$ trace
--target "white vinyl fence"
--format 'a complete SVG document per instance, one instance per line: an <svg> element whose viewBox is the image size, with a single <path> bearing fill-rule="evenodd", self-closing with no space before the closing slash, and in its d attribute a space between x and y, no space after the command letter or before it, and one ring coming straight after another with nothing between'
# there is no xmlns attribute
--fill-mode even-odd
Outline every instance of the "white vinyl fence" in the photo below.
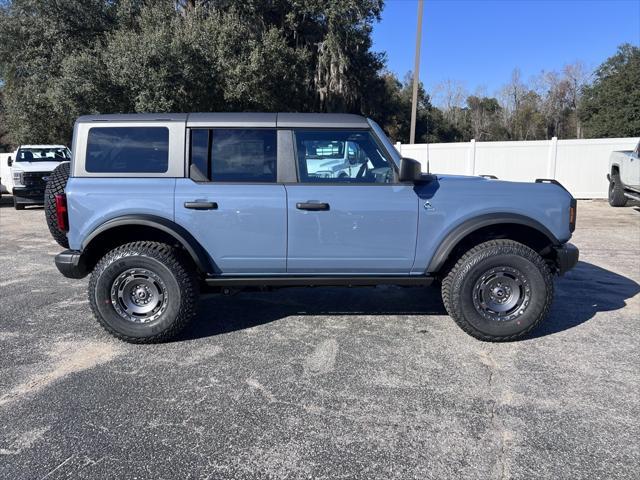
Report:
<svg viewBox="0 0 640 480"><path fill-rule="evenodd" d="M618 150L632 150L638 142L637 138L626 138L571 140L525 141L503 142L477 142L430 144L396 144L397 148L403 156L417 159L423 164L423 171L427 171L427 162L430 172L467 175L494 175L500 179L518 181L533 181L537 178L550 178L557 179L577 198L606 198L608 186L606 177L610 152ZM5 167L0 175L4 176L10 173L6 165L8 154L0 154L0 163Z"/></svg>
<svg viewBox="0 0 640 480"><path fill-rule="evenodd" d="M416 159L422 163L423 171L427 171L427 164L431 173L470 175L493 175L503 180L522 181L533 181L537 178L557 179L577 198L606 198L608 187L606 177L610 152L620 150L633 150L639 138L586 139L582 140L557 140L554 136L553 140L535 141L475 142L432 144L395 144L402 156Z"/></svg>

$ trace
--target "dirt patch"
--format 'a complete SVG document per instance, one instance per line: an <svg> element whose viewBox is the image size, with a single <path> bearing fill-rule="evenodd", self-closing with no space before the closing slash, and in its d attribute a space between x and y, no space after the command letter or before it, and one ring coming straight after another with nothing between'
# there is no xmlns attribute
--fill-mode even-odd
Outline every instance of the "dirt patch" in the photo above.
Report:
<svg viewBox="0 0 640 480"><path fill-rule="evenodd" d="M65 341L56 343L48 354L52 361L44 364L42 370L34 374L28 379L0 397L0 406L3 406L28 395L37 393L51 384L71 374L90 369L96 366L110 361L119 354L118 348L114 344L95 341L78 342Z"/></svg>
<svg viewBox="0 0 640 480"><path fill-rule="evenodd" d="M307 375L319 375L328 373L333 371L338 351L338 342L334 339L327 339L318 344L310 355L305 358L304 365L304 370Z"/></svg>
<svg viewBox="0 0 640 480"><path fill-rule="evenodd" d="M18 437L8 448L0 448L0 455L18 455L24 450L30 448L33 444L39 440L49 431L51 427L47 426L46 427L38 428L25 432Z"/></svg>

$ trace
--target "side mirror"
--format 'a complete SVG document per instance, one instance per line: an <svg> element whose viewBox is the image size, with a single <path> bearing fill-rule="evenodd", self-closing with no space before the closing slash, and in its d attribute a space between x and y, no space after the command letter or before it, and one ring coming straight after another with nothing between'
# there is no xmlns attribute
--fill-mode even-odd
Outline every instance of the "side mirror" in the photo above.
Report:
<svg viewBox="0 0 640 480"><path fill-rule="evenodd" d="M409 182L416 183L420 181L422 177L421 168L421 164L417 160L403 157L400 164L399 179L400 182Z"/></svg>
<svg viewBox="0 0 640 480"><path fill-rule="evenodd" d="M7 162L8 166L11 167L13 163L12 157L10 156L9 155Z"/></svg>

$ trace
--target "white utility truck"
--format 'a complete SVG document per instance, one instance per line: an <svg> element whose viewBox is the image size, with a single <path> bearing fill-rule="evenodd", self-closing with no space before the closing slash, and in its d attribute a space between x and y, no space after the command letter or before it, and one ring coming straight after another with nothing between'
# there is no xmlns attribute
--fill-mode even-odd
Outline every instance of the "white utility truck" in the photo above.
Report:
<svg viewBox="0 0 640 480"><path fill-rule="evenodd" d="M8 193L13 195L14 207L19 210L23 209L28 205L42 205L44 201L44 194L46 183L52 171L63 162L70 161L71 153L65 145L21 145L11 154L3 159L0 165L0 178Z"/></svg>
<svg viewBox="0 0 640 480"><path fill-rule="evenodd" d="M611 153L610 157L608 178L609 182L609 191L608 198L610 205L616 207L625 206L629 199L640 201L640 140L633 151L615 151Z"/></svg>

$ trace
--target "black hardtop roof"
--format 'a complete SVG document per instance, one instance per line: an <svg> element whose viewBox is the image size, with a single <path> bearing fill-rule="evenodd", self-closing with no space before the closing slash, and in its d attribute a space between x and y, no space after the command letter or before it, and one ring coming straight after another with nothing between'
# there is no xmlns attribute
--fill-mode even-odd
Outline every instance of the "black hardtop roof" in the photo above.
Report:
<svg viewBox="0 0 640 480"><path fill-rule="evenodd" d="M273 127L296 128L369 128L365 117L353 114L331 113L272 113L250 112L214 112L212 113L163 113L153 114L149 113L88 115L79 117L76 123L111 122L152 122L156 121L183 122L189 127Z"/></svg>

